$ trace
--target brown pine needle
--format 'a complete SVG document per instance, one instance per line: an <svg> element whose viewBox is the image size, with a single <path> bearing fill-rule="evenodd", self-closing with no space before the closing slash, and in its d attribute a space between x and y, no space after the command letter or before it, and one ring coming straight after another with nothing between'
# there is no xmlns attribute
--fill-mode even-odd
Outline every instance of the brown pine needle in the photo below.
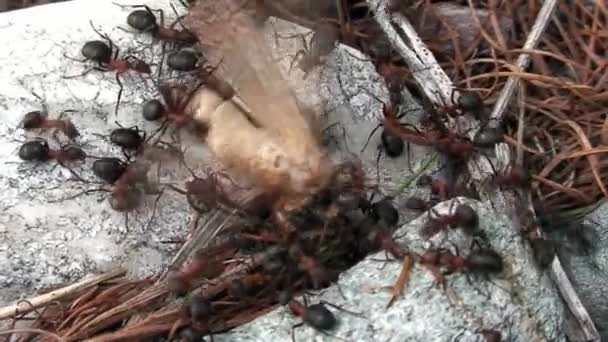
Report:
<svg viewBox="0 0 608 342"><path fill-rule="evenodd" d="M392 296L387 305L386 309L390 308L395 301L403 292L407 287L408 282L411 271L412 262L412 258L408 255L406 255L403 260L402 269L396 283L392 287Z"/></svg>

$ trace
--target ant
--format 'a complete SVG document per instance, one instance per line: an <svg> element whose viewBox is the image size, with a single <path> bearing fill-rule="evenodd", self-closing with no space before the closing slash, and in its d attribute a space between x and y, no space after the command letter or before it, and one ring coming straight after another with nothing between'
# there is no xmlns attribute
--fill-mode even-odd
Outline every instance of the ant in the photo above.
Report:
<svg viewBox="0 0 608 342"><path fill-rule="evenodd" d="M73 140L80 136L79 132L71 121L67 119L61 119L61 117L66 112L75 112L72 110L67 110L61 113L58 119L48 119L48 113L46 111L36 111L28 112L24 117L21 124L25 130L40 129L44 130L47 129L57 129L63 132L69 139Z"/></svg>
<svg viewBox="0 0 608 342"><path fill-rule="evenodd" d="M198 40L196 36L191 32L185 29L180 30L175 28L176 24L180 23L181 16L167 28L164 24L164 11L160 9L151 10L147 5L142 5L126 6L116 4L121 7L138 8L145 8L142 10L133 10L127 17L127 24L138 31L149 33L156 39L167 42L176 42L190 45L195 44ZM159 12L160 17L160 24L158 23L153 11ZM176 12L175 7L171 4L172 9Z"/></svg>
<svg viewBox="0 0 608 342"><path fill-rule="evenodd" d="M86 157L86 153L79 147L75 145L68 145L64 146L59 149L51 149L49 146L47 141L41 138L37 138L26 142L19 148L18 154L19 158L25 161L45 162L51 160L56 160L59 165L64 166L67 162L76 161L83 161Z"/></svg>
<svg viewBox="0 0 608 342"><path fill-rule="evenodd" d="M238 188L238 185L227 175L221 172L213 172L201 178L197 176L191 168L187 166L184 157L181 158L182 163L186 169L192 176L192 180L185 182L185 190L169 184L169 188L181 194L186 195L187 200L191 207L200 213L205 213L222 205L230 207L234 207L235 205L228 195L228 192L223 188L221 177L229 182L233 185Z"/></svg>
<svg viewBox="0 0 608 342"><path fill-rule="evenodd" d="M469 274L494 274L501 273L504 269L502 257L493 249L481 247L475 239L472 246L478 248L472 248L468 256L464 257L459 255L458 249L455 245L456 255L446 249L431 249L422 254L417 256L419 262L424 265L431 268L436 277L439 284L445 289L445 281L443 276L454 272L459 271ZM448 270L441 274L436 273L435 267L444 267Z"/></svg>
<svg viewBox="0 0 608 342"><path fill-rule="evenodd" d="M289 249L289 254L292 259L297 262L298 269L307 273L308 273L312 282L313 288L318 289L323 285L331 282L337 279L338 274L331 270L327 269L322 265L313 257L306 255L298 244L294 242Z"/></svg>
<svg viewBox="0 0 608 342"><path fill-rule="evenodd" d="M503 190L508 190L513 189L519 187L526 187L530 184L531 178L530 174L523 166L514 164L510 165L507 169L502 172L497 172L492 163L488 158L491 167L495 174L494 179L495 184Z"/></svg>
<svg viewBox="0 0 608 342"><path fill-rule="evenodd" d="M470 114L478 120L481 121L485 120L484 113L484 105L483 100L480 95L475 92L466 91L461 94L456 101L453 96L456 94L456 88L453 88L451 94L450 99L453 104L442 108L442 111L449 115L454 116L458 116L460 110L460 114Z"/></svg>
<svg viewBox="0 0 608 342"><path fill-rule="evenodd" d="M226 266L223 261L233 257L236 249L222 244L205 250L202 250L197 253L178 270L173 270L168 273L167 278L167 284L170 290L178 296L184 296L194 284L194 278L206 278L210 279L219 276L224 270Z"/></svg>
<svg viewBox="0 0 608 342"><path fill-rule="evenodd" d="M138 128L138 126L134 126L127 128L124 127L117 122L114 122L120 127L111 131L109 137L110 142L118 146L123 149L123 154L125 150L134 150L136 154L141 153L145 143L146 139L146 132Z"/></svg>
<svg viewBox="0 0 608 342"><path fill-rule="evenodd" d="M119 49L108 36L102 33L96 29L90 20L90 25L97 34L108 42L108 44L98 40L86 42L82 48L80 53L86 58L83 60L79 60L66 56L64 57L81 62L91 61L96 62L98 66L89 68L80 74L71 76L63 76L67 79L79 77L83 76L94 70L105 72L116 72L115 78L120 88L118 94L115 110L115 114L117 114L123 90L123 86L119 76L131 70L141 74L151 74L151 70L150 65L143 61L132 55L119 59Z"/></svg>
<svg viewBox="0 0 608 342"><path fill-rule="evenodd" d="M304 72L304 78L306 78L309 72L316 66L322 64L325 57L334 49L338 34L335 29L326 28L322 28L314 32L309 44L306 41L303 34L297 35L301 38L304 48L298 51L294 57L289 69L291 70L295 61L298 60L297 64L299 69Z"/></svg>
<svg viewBox="0 0 608 342"><path fill-rule="evenodd" d="M474 209L470 206L465 204L459 204L453 214L440 215L432 208L428 213L428 220L424 226L420 230L420 236L427 240L435 235L439 232L448 228L452 228L452 229L460 227L466 232L470 234L476 232L479 222L478 216ZM456 203L454 200L447 211L451 212ZM437 216L432 218L431 213Z"/></svg>
<svg viewBox="0 0 608 342"><path fill-rule="evenodd" d="M200 129L204 128L199 124L190 116L185 113L186 108L193 94L198 88L198 86L191 89L184 85L171 83L166 83L159 86L159 91L162 101L155 99L146 101L143 105L142 110L143 118L149 121L155 121L163 118L165 119L158 130L150 136L149 140L158 132L164 133L167 128L169 123L173 123L178 128L190 123L194 123Z"/></svg>
<svg viewBox="0 0 608 342"><path fill-rule="evenodd" d="M339 306L330 303L326 301L321 301L320 303L309 305L305 296L303 296L304 304L292 298L288 292L282 292L279 296L279 303L282 305L287 305L290 310L293 314L302 318L302 322L295 324L292 328L292 341L295 342L295 329L304 325L307 324L316 330L326 335L330 336L326 331L334 328L338 323L335 315L324 305L328 305L348 313L352 315L360 317L361 315L344 309Z"/></svg>

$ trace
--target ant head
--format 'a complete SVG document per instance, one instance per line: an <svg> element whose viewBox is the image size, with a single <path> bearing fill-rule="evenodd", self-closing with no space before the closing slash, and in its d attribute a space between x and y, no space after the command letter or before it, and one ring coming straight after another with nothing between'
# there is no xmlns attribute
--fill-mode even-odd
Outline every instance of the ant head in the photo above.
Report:
<svg viewBox="0 0 608 342"><path fill-rule="evenodd" d="M194 296L189 300L188 309L188 314L190 318L197 321L206 319L210 317L213 312L212 303L208 300L200 296Z"/></svg>
<svg viewBox="0 0 608 342"><path fill-rule="evenodd" d="M149 100L144 103L142 109L143 118L148 121L155 121L161 118L166 111L165 107L160 100L154 99L153 100Z"/></svg>
<svg viewBox="0 0 608 342"><path fill-rule="evenodd" d="M28 112L24 117L22 121L23 128L27 130L28 129L33 129L38 128L42 125L45 120L45 117L41 111L31 111L33 112Z"/></svg>
<svg viewBox="0 0 608 342"><path fill-rule="evenodd" d="M80 147L76 145L71 144L69 145L63 146L61 150L63 154L67 160L82 160L86 159L86 154Z"/></svg>
<svg viewBox="0 0 608 342"><path fill-rule="evenodd" d="M316 328L322 330L327 330L332 328L336 325L337 321L333 313L322 304L314 304L307 307L305 319L307 323Z"/></svg>
<svg viewBox="0 0 608 342"><path fill-rule="evenodd" d="M199 60L199 56L195 52L188 50L181 50L170 54L167 58L167 66L174 70L178 71L182 71L186 72L195 70L198 64Z"/></svg>
<svg viewBox="0 0 608 342"><path fill-rule="evenodd" d="M112 49L105 42L97 40L89 41L85 43L81 50L82 55L88 60L94 61L100 63L106 63L110 61L112 57Z"/></svg>
<svg viewBox="0 0 608 342"><path fill-rule="evenodd" d="M117 158L101 158L92 163L92 167L93 173L99 178L105 181L110 184L112 184L122 176L122 174L126 171L127 165L126 163Z"/></svg>
<svg viewBox="0 0 608 342"><path fill-rule="evenodd" d="M19 148L18 155L22 160L29 161L47 161L50 149L48 144L46 140L40 139L37 139L26 142Z"/></svg>
<svg viewBox="0 0 608 342"><path fill-rule="evenodd" d="M73 123L69 120L65 120L61 123L63 123L63 130L66 136L70 139L76 139L80 134Z"/></svg>
<svg viewBox="0 0 608 342"><path fill-rule="evenodd" d="M140 134L141 130L136 127L130 128L121 128L114 129L110 134L110 141L115 144L123 148L128 149L139 149L144 142L145 137Z"/></svg>
<svg viewBox="0 0 608 342"><path fill-rule="evenodd" d="M131 27L139 31L146 32L155 31L158 27L157 20L153 13L147 10L135 10L130 13L127 17L127 24Z"/></svg>
<svg viewBox="0 0 608 342"><path fill-rule="evenodd" d="M458 99L458 104L460 108L463 112L468 112L470 113L480 111L483 107L483 101L479 94L472 92L464 92Z"/></svg>
<svg viewBox="0 0 608 342"><path fill-rule="evenodd" d="M460 223L460 226L468 230L474 231L478 228L479 222L478 215L472 207L468 205L459 205L456 210L454 215L456 216Z"/></svg>

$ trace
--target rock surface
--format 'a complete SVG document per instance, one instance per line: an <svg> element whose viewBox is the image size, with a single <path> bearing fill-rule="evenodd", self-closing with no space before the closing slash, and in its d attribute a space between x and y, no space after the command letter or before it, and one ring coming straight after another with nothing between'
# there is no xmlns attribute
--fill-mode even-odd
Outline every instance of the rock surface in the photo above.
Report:
<svg viewBox="0 0 608 342"><path fill-rule="evenodd" d="M106 135L115 127L114 120L126 127L136 125L151 133L158 126L141 120L141 102L157 96L152 79L131 75L123 77L124 91L118 117L113 114L118 88L112 74L92 72L80 78L65 79L61 76L81 73L85 66L65 58L63 54L79 58L80 47L87 40L98 39L89 25L89 20L109 34L125 55L129 50L150 63L159 63L160 47L142 47L151 39L122 31L129 9L122 9L108 1L87 1L81 0L0 14L0 42L9 47L0 51L0 105L0 227L0 303L8 303L45 288L73 281L88 273L102 272L118 265L125 265L136 275L148 274L161 268L176 249L161 241L186 236L191 215L185 200L169 191L160 196L154 217L152 211L156 197L148 196L139 210L129 216L127 229L124 216L111 209L104 193L83 196L65 201L61 199L98 185L75 182L69 170L51 165L34 166L18 159L16 152L21 142L36 135L16 128L25 112L41 109L41 104L30 92L35 92L45 99L52 119L63 109L75 109L75 113L67 114L81 132L80 141L89 155L121 157L121 152L98 134ZM354 341L483 341L476 329L495 328L517 341L563 341L560 329L564 309L556 291L545 274L537 270L507 217L474 202L481 217L481 225L495 248L504 258L507 270L498 278L468 280L460 274L448 277L448 295L432 287L430 273L418 266L413 269L408 290L390 309L383 309L390 295L380 287L392 285L399 273L400 263L388 262L384 268L371 257L342 275L339 283L343 298L336 287L329 288L320 297L349 310L363 312L365 319L337 311L341 325L333 334ZM371 65L356 58L357 53L341 48L332 54L326 66L302 82L300 72L293 70L289 80L301 100L318 109L321 104L330 109L323 117L326 142L338 159L360 154L371 180L376 178L376 153L380 134L375 134L365 152L361 151L369 132L374 128L381 113L381 104L367 92L386 99L384 90ZM291 327L298 321L282 308L216 340L267 341L271 339L288 341ZM433 153L429 149L412 146L410 161L405 155L395 159L382 158L379 176L383 190L390 195L409 183L413 173L428 163ZM294 28L284 23L267 26L269 43L279 42L274 52L286 71L298 47L298 40L274 39L274 29L286 35ZM401 243L419 253L424 248L416 229L427 217L405 224L417 214L402 211ZM189 147L190 167L196 167L204 153L194 136L184 133L181 144ZM172 163L161 167L162 181L182 180L185 172ZM296 332L297 340L330 339L305 326ZM470 243L458 232L450 232L450 239L467 255ZM87 179L94 179L90 167L92 159L74 166L74 171ZM422 191L409 187L397 197L397 203L402 209L405 196ZM164 8L167 17L172 13L167 2L148 4ZM79 13L68 20L59 20L68 13ZM58 146L53 137L46 134L52 145ZM444 202L437 210L445 210L449 204Z"/></svg>

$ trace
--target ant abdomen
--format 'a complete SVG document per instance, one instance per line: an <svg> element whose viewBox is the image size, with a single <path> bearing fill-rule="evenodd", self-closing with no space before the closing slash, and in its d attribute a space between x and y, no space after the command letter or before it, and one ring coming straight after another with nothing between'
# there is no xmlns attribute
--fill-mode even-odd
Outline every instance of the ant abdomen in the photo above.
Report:
<svg viewBox="0 0 608 342"><path fill-rule="evenodd" d="M322 330L327 330L332 328L336 325L337 321L333 313L322 304L314 304L307 307L304 319L307 323L316 328Z"/></svg>
<svg viewBox="0 0 608 342"><path fill-rule="evenodd" d="M467 231L472 232L476 231L478 227L479 222L478 215L472 207L468 205L459 205L456 210L455 215L459 223L459 226Z"/></svg>
<svg viewBox="0 0 608 342"><path fill-rule="evenodd" d="M472 251L467 258L466 261L467 266L471 272L486 273L498 273L502 272L503 268L503 261L501 256L496 252L491 249L484 248Z"/></svg>
<svg viewBox="0 0 608 342"><path fill-rule="evenodd" d="M402 154L404 149L404 142L396 135L385 129L381 134L381 138L382 144L387 155L392 158L396 158Z"/></svg>
<svg viewBox="0 0 608 342"><path fill-rule="evenodd" d="M123 174L126 170L127 166L124 162L117 158L109 158L101 158L95 161L92 166L92 170L97 177L105 181L110 184L112 184L118 180Z"/></svg>
<svg viewBox="0 0 608 342"><path fill-rule="evenodd" d="M18 155L22 160L29 161L45 161L49 159L50 148L47 142L41 139L36 139L25 143L19 148Z"/></svg>
<svg viewBox="0 0 608 342"><path fill-rule="evenodd" d="M45 120L45 116L43 115L41 111L33 111L28 113L24 116L24 117L22 121L23 128L27 130L32 129L38 128L43 124Z"/></svg>
<svg viewBox="0 0 608 342"><path fill-rule="evenodd" d="M198 57L196 53L186 50L182 50L171 54L167 57L167 65L172 69L178 71L182 71L186 72L195 70L197 66L198 62Z"/></svg>
<svg viewBox="0 0 608 342"><path fill-rule="evenodd" d="M140 148L144 141L144 137L140 134L138 129L124 128L119 128L112 131L110 135L110 141L115 144L126 149L136 149Z"/></svg>
<svg viewBox="0 0 608 342"><path fill-rule="evenodd" d="M135 10L130 13L127 17L127 24L131 27L135 29L143 32L152 31L159 28L156 19L156 18L153 14L146 10Z"/></svg>
<svg viewBox="0 0 608 342"><path fill-rule="evenodd" d="M100 63L106 63L110 61L112 57L112 50L105 42L97 40L89 41L84 44L81 50L82 55L87 59L93 61Z"/></svg>
<svg viewBox="0 0 608 342"><path fill-rule="evenodd" d="M385 199L379 201L372 204L371 209L371 213L375 220L379 221L381 220L389 226L393 226L397 224L399 220L399 214L397 210L393 205L391 201L385 198Z"/></svg>

